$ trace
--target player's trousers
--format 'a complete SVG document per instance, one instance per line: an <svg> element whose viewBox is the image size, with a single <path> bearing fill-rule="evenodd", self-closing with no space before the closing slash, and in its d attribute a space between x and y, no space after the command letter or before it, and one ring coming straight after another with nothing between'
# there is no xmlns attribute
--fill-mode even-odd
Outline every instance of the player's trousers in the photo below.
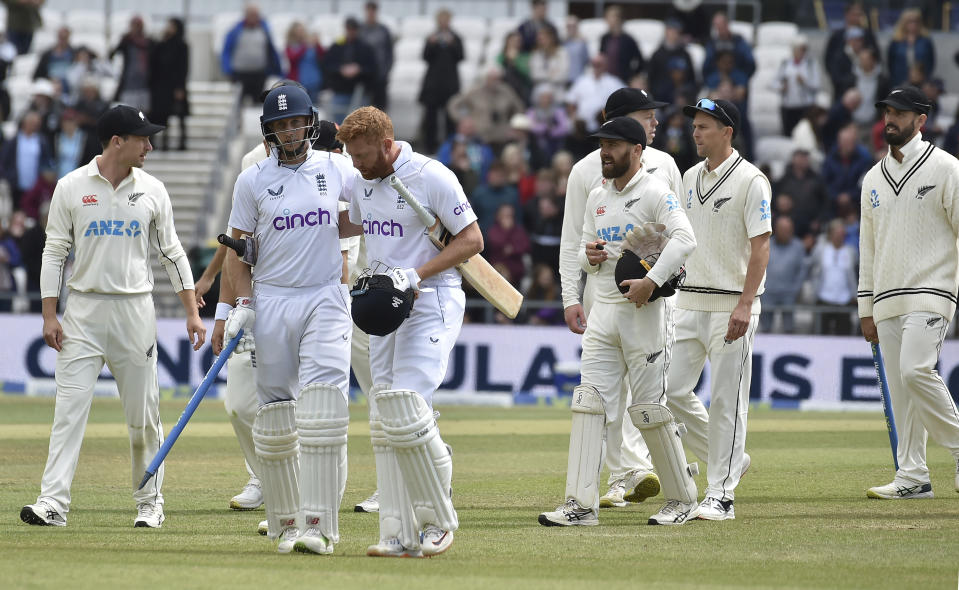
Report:
<svg viewBox="0 0 959 590"><path fill-rule="evenodd" d="M732 343L724 342L731 312L708 312L677 309L672 361L669 373L668 406L678 422L686 424L688 431L683 443L700 458L707 457L707 487L705 496L726 500L733 500L743 467L752 365L753 338L757 327L759 314L752 314L746 334ZM694 389L702 373L707 357L711 366L710 405L707 415L705 407L695 394ZM701 448L706 437L707 449Z"/></svg>
<svg viewBox="0 0 959 590"><path fill-rule="evenodd" d="M372 379L370 361L370 337L354 324L353 328L351 344L351 356L350 363L358 384L362 392L368 396L373 383Z"/></svg>
<svg viewBox="0 0 959 590"><path fill-rule="evenodd" d="M150 502L162 505L163 464L142 490L136 490L143 474L162 443L163 433L158 410L159 395L157 377L156 323L153 300L151 294L131 295L107 295L71 291L63 318L63 346L57 357L55 375L57 393L47 461L41 481L40 499L51 500L65 512L69 510L71 499L70 489L75 473L96 382L105 363L116 381L127 424L131 454L131 482L135 504Z"/></svg>
<svg viewBox="0 0 959 590"><path fill-rule="evenodd" d="M948 329L948 320L937 313L927 312L914 312L880 321L877 326L898 435L897 455L899 466L896 478L918 483L928 483L930 479L926 459L927 435L946 448L959 460L959 413L947 387L936 369L941 346Z"/></svg>
<svg viewBox="0 0 959 590"><path fill-rule="evenodd" d="M392 333L387 336L370 336L370 366L374 384L386 386L391 389L411 390L419 393L431 406L433 394L445 378L451 352L460 332L465 309L465 294L460 287L441 286L421 289L409 317Z"/></svg>
<svg viewBox="0 0 959 590"><path fill-rule="evenodd" d="M255 452L252 430L254 420L260 403L256 391L256 354L254 349L241 352L234 352L227 361L227 380L224 399L224 407L229 417L246 462L246 467L249 475L259 477L259 461Z"/></svg>

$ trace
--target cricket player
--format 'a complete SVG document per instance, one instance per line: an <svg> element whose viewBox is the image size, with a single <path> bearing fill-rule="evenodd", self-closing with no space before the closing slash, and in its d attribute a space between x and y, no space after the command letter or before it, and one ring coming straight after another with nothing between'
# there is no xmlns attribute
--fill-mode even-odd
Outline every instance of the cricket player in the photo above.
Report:
<svg viewBox="0 0 959 590"><path fill-rule="evenodd" d="M942 344L956 310L956 295L959 290L959 161L922 138L921 131L933 103L915 86L900 86L876 104L884 116L888 154L865 175L862 186L858 307L865 340L882 345L890 395L899 437L897 450L898 470L892 483L870 488L866 496L881 499L933 498L926 458L927 434L951 452L958 463L954 489L959 490L959 413L947 387L936 368Z"/></svg>
<svg viewBox="0 0 959 590"><path fill-rule="evenodd" d="M155 311L152 296L154 280L148 258L152 243L185 309L187 333L196 351L204 343L206 331L200 319L194 298L192 272L176 233L170 197L162 183L141 169L152 146L149 137L165 128L150 123L143 113L130 106L118 105L105 112L97 121L97 134L104 151L90 162L59 180L52 198L41 270L43 336L46 344L58 352L55 374L57 396L48 457L37 502L23 507L19 516L27 524L65 526L71 500L70 490L97 380L105 362L115 378L126 418L130 440L133 495L137 508L134 527L159 528L164 521L162 486L164 467L139 491L138 482L164 439L159 418ZM70 291L62 326L56 316L64 263L72 248L75 253L74 271L67 283Z"/></svg>
<svg viewBox="0 0 959 590"><path fill-rule="evenodd" d="M708 414L707 488L697 517L706 520L733 520L735 489L750 460L745 451L746 423L752 367L752 349L769 255L770 217L770 184L761 171L739 155L730 145L740 126L740 112L730 101L704 98L684 108L684 113L693 120L693 137L699 156L706 158L684 174L685 208L699 245L686 264L686 278L677 297L675 342L669 374L667 396L672 410L686 417L707 412L694 391L708 357L711 368L711 401Z"/></svg>
<svg viewBox="0 0 959 590"><path fill-rule="evenodd" d="M259 244L254 268L231 256L226 258L237 303L226 321L223 338L230 339L241 329L253 331L257 342L256 386L260 404L252 427L271 538L279 537L278 551L330 554L339 538L337 515L346 480L346 457L350 337L352 331L347 286L342 282L344 262L339 241L339 226L346 216L338 214L338 202L347 200L357 174L345 158L311 149L319 123L308 94L296 86L283 86L270 91L265 100L261 119L262 133L273 149L270 158L241 172L237 180L229 225L236 240L248 235Z"/></svg>
<svg viewBox="0 0 959 590"><path fill-rule="evenodd" d="M591 306L593 296L588 284L580 304L580 281L582 273L578 260L580 251L586 200L591 190L605 183L602 173L601 150L597 149L575 164L570 173L567 185L560 254L560 271L566 322L571 331L577 334L583 334L587 324L586 317ZM622 413L607 425L606 440L606 464L610 471L608 492L600 498L600 507L623 507L629 502L640 502L659 493L660 485L649 461L646 445L638 430L629 420L622 420ZM649 144L654 140L657 124L656 109L669 105L654 100L646 91L630 88L622 88L609 95L604 110L605 117L609 119L621 116L631 116L642 124ZM666 182L674 195L682 195L682 177L673 159L667 154L648 145L642 152L644 170ZM705 427L702 436L705 441Z"/></svg>
<svg viewBox="0 0 959 590"><path fill-rule="evenodd" d="M622 382L628 379L633 405L628 409L636 426L640 428L661 481L667 504L649 519L648 524L681 525L698 514L697 490L678 435L680 429L665 406L667 371L670 365L670 307L664 298L651 295L679 274L683 263L697 245L692 230L676 196L666 184L647 171L642 158L647 139L643 125L629 116L608 119L594 136L599 138L603 177L608 181L590 192L586 205L580 260L594 300L583 340L581 384L574 389L565 504L553 511L540 514L538 521L545 526L588 526L598 524L598 483L605 426L622 418L629 400ZM619 274L626 248L640 257L645 268L642 277L633 273ZM644 254L638 241L653 239L656 246ZM659 257L648 265L650 255ZM664 249L658 245L668 238Z"/></svg>
<svg viewBox="0 0 959 590"><path fill-rule="evenodd" d="M460 273L453 267L483 250L483 238L470 205L454 174L439 162L412 151L410 144L394 140L392 120L376 107L363 107L351 113L343 122L336 137L343 142L362 178L353 188L349 218L364 235L371 267L377 262L387 266L418 294L410 316L391 334L370 337L370 361L374 385L370 397L370 425L376 463L379 507L380 542L369 547L367 555L396 557L437 555L449 549L458 520L450 498L452 467L449 449L440 438L431 406L432 395L445 377L450 353L461 329L465 306ZM387 181L394 173L423 206L431 210L453 237L444 250L438 250L425 235L425 225Z"/></svg>

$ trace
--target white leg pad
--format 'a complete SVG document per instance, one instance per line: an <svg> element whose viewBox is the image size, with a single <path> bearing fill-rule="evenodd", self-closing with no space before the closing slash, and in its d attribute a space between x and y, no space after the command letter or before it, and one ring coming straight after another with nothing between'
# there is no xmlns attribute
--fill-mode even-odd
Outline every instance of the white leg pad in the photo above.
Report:
<svg viewBox="0 0 959 590"><path fill-rule="evenodd" d="M574 388L571 406L572 420L567 472L566 497L575 499L582 507L598 509L600 495L598 489L600 473L602 466L606 419L604 405L599 392L594 386L581 385Z"/></svg>
<svg viewBox="0 0 959 590"><path fill-rule="evenodd" d="M296 423L300 445L300 495L305 527L317 527L324 536L334 543L339 542L338 527L338 513L347 479L347 434L349 422L348 401L342 391L334 385L323 383L314 383L306 386L300 391L296 409Z"/></svg>
<svg viewBox="0 0 959 590"><path fill-rule="evenodd" d="M449 449L441 439L432 410L422 396L412 390L384 390L374 395L388 442L395 451L398 464L403 477L416 520L417 529L421 530L428 523L447 531L455 531L458 527L458 518L451 499L452 462Z"/></svg>
<svg viewBox="0 0 959 590"><path fill-rule="evenodd" d="M253 426L253 437L257 455L260 461L260 476L264 497L270 537L275 538L288 526L301 526L300 497L298 485L299 473L299 445L295 422L295 402L290 400L265 404L258 410Z"/></svg>
<svg viewBox="0 0 959 590"><path fill-rule="evenodd" d="M664 498L668 500L678 500L686 504L698 502L697 488L692 476L698 472L697 464L687 464L685 453L680 439L685 432L685 426L675 422L672 414L665 405L641 403L627 408L632 421L641 432L648 448L655 468L660 479Z"/></svg>
<svg viewBox="0 0 959 590"><path fill-rule="evenodd" d="M416 525L412 508L398 463L394 449L389 445L375 400L376 394L389 388L384 385L373 385L368 400L370 415L370 430L376 468L377 487L379 494L379 510L380 542L393 538L399 539L402 545L408 549L415 550L419 549L419 529Z"/></svg>

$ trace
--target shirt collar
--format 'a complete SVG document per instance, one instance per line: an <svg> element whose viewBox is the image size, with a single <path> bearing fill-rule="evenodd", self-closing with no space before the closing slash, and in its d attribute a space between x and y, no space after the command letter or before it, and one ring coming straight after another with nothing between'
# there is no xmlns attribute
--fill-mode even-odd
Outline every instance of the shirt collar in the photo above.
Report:
<svg viewBox="0 0 959 590"><path fill-rule="evenodd" d="M924 152L927 148L927 142L923 142L921 132L919 132L909 141L899 149L903 156L903 164ZM887 150L887 157L895 163L899 164L891 154L891 146Z"/></svg>
<svg viewBox="0 0 959 590"><path fill-rule="evenodd" d="M733 148L730 155L717 167L710 172L705 164L702 169L702 173L704 176L713 174L719 176L723 176L731 165L738 160L739 156L738 151L734 148ZM707 158L706 162L708 162Z"/></svg>
<svg viewBox="0 0 959 590"><path fill-rule="evenodd" d="M408 142L402 141L394 141L400 148L400 152L393 164L393 168L394 172L398 171L403 166L407 164L411 160L413 153L412 147Z"/></svg>
<svg viewBox="0 0 959 590"><path fill-rule="evenodd" d="M112 186L112 185L100 172L97 159L100 156L95 156L87 166L87 172L88 176L97 176ZM135 180L135 175L138 169L136 167L132 167L130 172L117 186L114 190L117 190L126 183Z"/></svg>
<svg viewBox="0 0 959 590"><path fill-rule="evenodd" d="M615 188L615 184L613 180L609 180L609 185L610 189L614 194L619 195L629 191L647 175L645 164L644 164L630 180L629 180L621 191Z"/></svg>

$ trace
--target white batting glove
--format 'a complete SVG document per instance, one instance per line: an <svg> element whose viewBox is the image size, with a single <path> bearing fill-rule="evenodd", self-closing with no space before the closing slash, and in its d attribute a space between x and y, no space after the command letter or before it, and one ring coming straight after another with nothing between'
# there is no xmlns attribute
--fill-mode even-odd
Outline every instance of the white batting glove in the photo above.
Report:
<svg viewBox="0 0 959 590"><path fill-rule="evenodd" d="M414 268L405 268L407 269L394 268L392 272L396 280L394 282L401 285L405 282L408 283L410 288L417 292L419 291L419 287L420 277Z"/></svg>
<svg viewBox="0 0 959 590"><path fill-rule="evenodd" d="M234 308L230 313L226 321L224 329L224 338L228 341L232 340L241 329L246 333L251 333L254 324L255 316L255 312L253 308L253 299L246 297L238 297Z"/></svg>
<svg viewBox="0 0 959 590"><path fill-rule="evenodd" d="M244 335L238 343L234 351L235 354L239 354L247 352L251 352L255 350L255 343L253 333L245 330Z"/></svg>

